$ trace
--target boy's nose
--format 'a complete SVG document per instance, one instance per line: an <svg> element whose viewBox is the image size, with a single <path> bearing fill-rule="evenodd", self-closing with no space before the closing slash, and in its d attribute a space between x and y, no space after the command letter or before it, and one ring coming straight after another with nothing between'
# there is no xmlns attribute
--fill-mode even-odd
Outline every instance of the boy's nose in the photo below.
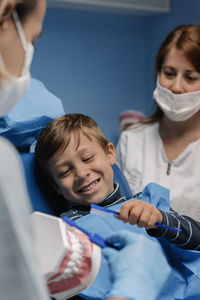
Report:
<svg viewBox="0 0 200 300"><path fill-rule="evenodd" d="M81 166L76 167L76 177L78 178L82 178L86 177L89 173L89 171L87 167L88 166L83 165L79 165Z"/></svg>

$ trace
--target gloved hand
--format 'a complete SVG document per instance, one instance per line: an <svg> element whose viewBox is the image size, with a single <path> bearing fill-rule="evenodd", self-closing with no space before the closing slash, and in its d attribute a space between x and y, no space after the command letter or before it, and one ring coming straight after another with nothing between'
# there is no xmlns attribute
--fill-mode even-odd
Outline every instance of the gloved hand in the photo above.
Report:
<svg viewBox="0 0 200 300"><path fill-rule="evenodd" d="M155 240L151 240L147 237L141 234L138 234L124 230L123 230L113 234L106 239L109 244L118 244L121 250L116 250L110 247L103 248L103 254L109 261L112 283L113 283L111 292L109 293L108 297L118 297L136 300L155 300L168 276L170 272L170 267L159 243Z"/></svg>

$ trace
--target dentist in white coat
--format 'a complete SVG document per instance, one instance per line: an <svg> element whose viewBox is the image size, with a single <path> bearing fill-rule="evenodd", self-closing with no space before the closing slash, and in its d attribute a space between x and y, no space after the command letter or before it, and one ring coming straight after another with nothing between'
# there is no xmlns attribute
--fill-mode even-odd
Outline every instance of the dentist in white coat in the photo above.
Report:
<svg viewBox="0 0 200 300"><path fill-rule="evenodd" d="M29 199L26 188L22 166L18 154L13 145L9 143L6 139L0 137L0 298L3 300L45 300L49 299L48 292L46 288L44 280L39 274L37 260L35 252L33 231L30 220L30 215L31 209ZM41 35L43 21L46 9L46 0L0 0L0 117L10 112L13 108L24 95L28 89L30 78L30 68L34 50L34 41ZM137 238L132 235L123 233L123 235L115 236L114 241L117 239L122 248L121 251L111 250L106 251L105 254L110 262L113 279L113 299L120 298L139 299L134 297L134 290L132 290L130 282L134 281L134 265L138 260L138 254L143 247L143 242L139 242L138 247L134 246ZM142 275L137 277L138 282L145 282L144 277L148 276L149 260L144 256L143 261L141 265ZM124 286L124 282L128 283L127 289L129 292L125 294L120 291L120 287ZM160 282L160 286L164 283L167 273ZM155 248L155 261L157 252ZM147 241L146 245L152 241ZM123 262L123 266L119 264Z"/></svg>

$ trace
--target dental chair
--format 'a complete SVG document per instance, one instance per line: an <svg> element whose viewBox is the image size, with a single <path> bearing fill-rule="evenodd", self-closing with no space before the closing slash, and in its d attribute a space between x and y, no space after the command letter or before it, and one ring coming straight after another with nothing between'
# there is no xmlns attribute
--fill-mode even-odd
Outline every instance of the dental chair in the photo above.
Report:
<svg viewBox="0 0 200 300"><path fill-rule="evenodd" d="M160 293L159 299L171 300L174 299L195 300L200 299L200 273L199 269L200 261L200 252L181 249L169 243L165 240L161 238L160 242L164 252L171 265L171 272L169 277L162 289ZM33 209L33 211L38 211L53 215L59 216L63 212L71 208L69 204L66 200L60 198L46 183L35 167L35 157L34 153L21 153L20 155L23 163L28 190ZM72 298L73 300L84 299L92 299L96 300L101 299L102 289L106 290L104 278L107 278L106 272L104 275L104 268L102 268L99 277L97 277L94 284L88 289L84 291L74 298ZM129 200L132 196L129 186L121 170L115 165L113 166L114 176L114 181L119 183L121 188L122 194ZM91 231L90 227L91 223L85 222L84 218L80 218L78 223L82 228L84 224L86 230ZM113 221L117 227L117 220L113 217ZM86 218L93 218L89 214ZM135 231L140 230L135 227ZM103 233L98 233L103 236ZM108 218L112 216L107 216Z"/></svg>
<svg viewBox="0 0 200 300"><path fill-rule="evenodd" d="M61 213L70 209L70 204L55 192L48 184L43 176L39 172L36 165L35 158L35 153L20 153L20 154L24 168L26 181L29 194L33 210L34 211L38 211L49 214L59 216ZM119 182L122 194L128 199L132 198L132 193L125 177L119 168L116 164L113 166L114 178L113 182Z"/></svg>

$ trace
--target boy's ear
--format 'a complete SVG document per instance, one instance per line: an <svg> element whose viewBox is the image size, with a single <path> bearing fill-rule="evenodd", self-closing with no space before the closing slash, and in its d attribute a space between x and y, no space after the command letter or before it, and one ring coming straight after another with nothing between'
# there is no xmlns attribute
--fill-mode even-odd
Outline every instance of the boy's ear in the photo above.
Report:
<svg viewBox="0 0 200 300"><path fill-rule="evenodd" d="M2 30L4 22L12 17L11 16L11 15L13 11L15 8L16 4L16 0L9 0L7 1L1 1L0 8L0 30Z"/></svg>
<svg viewBox="0 0 200 300"><path fill-rule="evenodd" d="M107 156L109 160L110 164L110 165L114 165L116 161L115 148L113 144L112 143L108 143L107 148Z"/></svg>

